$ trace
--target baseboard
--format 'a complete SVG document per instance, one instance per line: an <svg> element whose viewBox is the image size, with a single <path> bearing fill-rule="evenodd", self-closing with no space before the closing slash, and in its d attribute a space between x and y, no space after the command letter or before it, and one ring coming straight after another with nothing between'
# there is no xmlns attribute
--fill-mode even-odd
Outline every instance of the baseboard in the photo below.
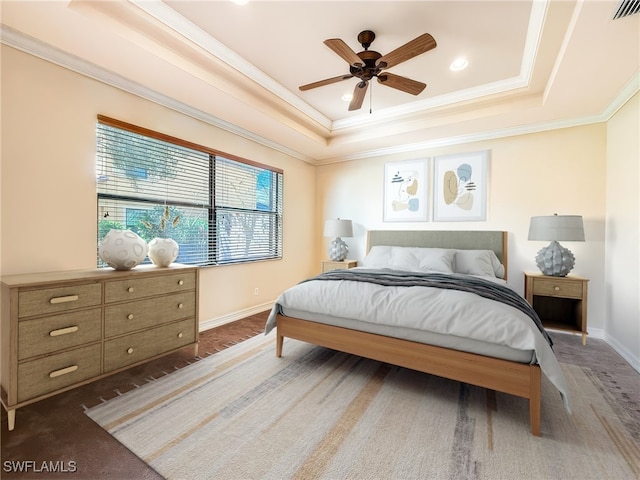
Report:
<svg viewBox="0 0 640 480"><path fill-rule="evenodd" d="M613 337L605 333L604 340L626 361L640 374L640 359L637 357L624 346Z"/></svg>
<svg viewBox="0 0 640 480"><path fill-rule="evenodd" d="M613 337L607 333L604 329L589 327L588 332L589 333L588 338L594 338L601 339L614 349L630 366L640 373L640 359L634 355L625 347Z"/></svg>
<svg viewBox="0 0 640 480"><path fill-rule="evenodd" d="M600 339L604 340L605 338L605 331L602 329L589 327L588 330L588 337Z"/></svg>
<svg viewBox="0 0 640 480"><path fill-rule="evenodd" d="M199 323L199 331L201 332L227 324L256 314L261 313L272 308L274 301L270 301L265 303L235 312L219 317L208 319Z"/></svg>

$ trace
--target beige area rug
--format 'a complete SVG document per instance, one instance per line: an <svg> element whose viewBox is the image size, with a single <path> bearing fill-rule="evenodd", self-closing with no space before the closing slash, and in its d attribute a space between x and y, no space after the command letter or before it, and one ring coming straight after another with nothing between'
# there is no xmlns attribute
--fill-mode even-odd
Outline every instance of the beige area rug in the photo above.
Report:
<svg viewBox="0 0 640 480"><path fill-rule="evenodd" d="M89 410L86 414L167 479L457 479L631 479L640 478L640 447L610 404L607 391L586 368L562 364L572 393L573 416L567 413L556 390L543 377L542 438L530 435L526 400L286 339L283 358L275 358L275 336L260 335Z"/></svg>

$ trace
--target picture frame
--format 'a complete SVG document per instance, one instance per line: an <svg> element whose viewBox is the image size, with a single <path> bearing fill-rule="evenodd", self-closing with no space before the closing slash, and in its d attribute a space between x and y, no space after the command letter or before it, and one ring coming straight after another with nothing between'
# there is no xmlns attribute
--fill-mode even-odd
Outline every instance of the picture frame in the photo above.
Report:
<svg viewBox="0 0 640 480"><path fill-rule="evenodd" d="M489 150L441 156L434 157L433 168L434 185L433 189L434 221L446 222L459 221L486 221L487 193L488 188L487 175L489 156Z"/></svg>
<svg viewBox="0 0 640 480"><path fill-rule="evenodd" d="M389 222L406 221L404 222L427 221L429 208L428 199L429 180L428 175L428 159L417 159L415 160L386 163L384 169L384 192L383 221Z"/></svg>

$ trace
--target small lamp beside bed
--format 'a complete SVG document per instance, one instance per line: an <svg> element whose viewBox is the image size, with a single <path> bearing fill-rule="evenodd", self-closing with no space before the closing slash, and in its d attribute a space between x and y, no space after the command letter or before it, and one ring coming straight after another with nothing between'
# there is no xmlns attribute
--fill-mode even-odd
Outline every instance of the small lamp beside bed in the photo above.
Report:
<svg viewBox="0 0 640 480"><path fill-rule="evenodd" d="M328 250L330 260L335 261L342 261L346 259L349 251L348 245L343 241L341 237L352 237L353 233L352 220L337 219L327 220L324 226L324 237L335 237L333 241L330 242Z"/></svg>
<svg viewBox="0 0 640 480"><path fill-rule="evenodd" d="M536 264L544 275L564 277L571 271L575 263L575 257L570 250L560 245L557 241L585 241L582 217L577 215L559 215L555 214L551 216L541 216L531 217L528 240L551 241L549 245L541 249L536 256Z"/></svg>

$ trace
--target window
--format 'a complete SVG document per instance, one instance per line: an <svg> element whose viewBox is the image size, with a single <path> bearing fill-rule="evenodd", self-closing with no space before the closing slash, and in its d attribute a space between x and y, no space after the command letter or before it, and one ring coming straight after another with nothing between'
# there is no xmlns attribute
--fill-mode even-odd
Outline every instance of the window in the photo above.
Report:
<svg viewBox="0 0 640 480"><path fill-rule="evenodd" d="M177 262L196 265L211 265L282 258L283 172L277 169L235 157L105 117L99 116L97 127L97 171L98 245L111 228L132 230L148 242L156 237L170 237L179 244L180 251Z"/></svg>

